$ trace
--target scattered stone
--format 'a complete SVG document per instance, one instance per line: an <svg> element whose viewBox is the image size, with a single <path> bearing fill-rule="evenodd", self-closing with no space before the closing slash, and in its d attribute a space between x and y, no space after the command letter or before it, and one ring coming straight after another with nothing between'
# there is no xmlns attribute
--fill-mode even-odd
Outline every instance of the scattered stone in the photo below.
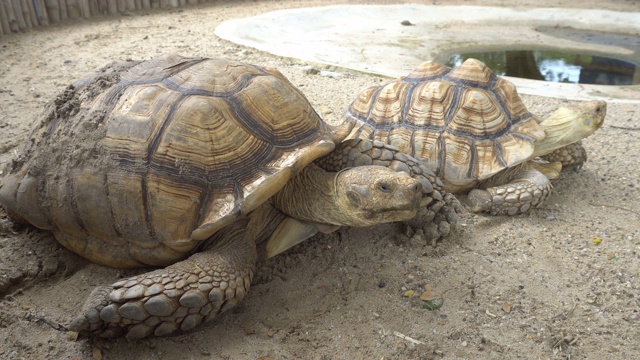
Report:
<svg viewBox="0 0 640 360"><path fill-rule="evenodd" d="M415 248L419 248L427 246L428 244L426 237L425 237L423 229L418 229L413 236L410 237L410 243L411 247Z"/></svg>
<svg viewBox="0 0 640 360"><path fill-rule="evenodd" d="M314 75L318 74L320 71L314 67L310 65L308 65L303 67L302 68L302 69L305 74Z"/></svg>
<svg viewBox="0 0 640 360"><path fill-rule="evenodd" d="M401 23L401 25L406 26L413 26L416 25L412 23L408 20L403 20Z"/></svg>
<svg viewBox="0 0 640 360"><path fill-rule="evenodd" d="M342 74L337 72L323 70L323 71L320 72L320 75L324 77L334 78L338 78L342 77Z"/></svg>
<svg viewBox="0 0 640 360"><path fill-rule="evenodd" d="M53 257L48 257L43 260L42 269L42 274L46 277L48 277L52 275L57 271L59 266L59 262L57 258Z"/></svg>
<svg viewBox="0 0 640 360"><path fill-rule="evenodd" d="M512 309L510 303L506 302L504 302L502 306L502 310L506 313L510 313Z"/></svg>

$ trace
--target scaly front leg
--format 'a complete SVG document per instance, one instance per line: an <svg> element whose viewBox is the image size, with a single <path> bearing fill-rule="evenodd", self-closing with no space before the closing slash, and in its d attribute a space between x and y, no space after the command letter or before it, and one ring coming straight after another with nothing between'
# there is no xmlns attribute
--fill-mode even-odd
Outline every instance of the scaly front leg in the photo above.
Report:
<svg viewBox="0 0 640 360"><path fill-rule="evenodd" d="M152 335L159 336L166 335L179 331L185 331L209 320L237 304L247 293L253 276L255 263L257 258L254 239L246 235L246 221L240 221L220 231L211 238L211 247L171 266L116 282L110 286L96 288L89 296L80 314L69 326L70 330L87 333L102 337L114 337L125 335L130 341Z"/></svg>

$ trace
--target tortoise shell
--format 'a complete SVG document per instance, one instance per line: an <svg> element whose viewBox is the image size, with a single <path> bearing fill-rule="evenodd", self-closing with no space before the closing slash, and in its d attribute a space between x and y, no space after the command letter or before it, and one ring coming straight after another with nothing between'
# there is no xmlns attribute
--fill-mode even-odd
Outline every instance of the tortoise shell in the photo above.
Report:
<svg viewBox="0 0 640 360"><path fill-rule="evenodd" d="M445 189L452 192L464 191L504 169L526 161L532 156L535 142L545 138L544 130L537 124L540 120L526 109L513 84L496 75L483 63L474 59L468 59L460 66L453 69L431 62L425 62L408 75L382 86L372 87L361 92L346 112L347 120L356 120L359 124L348 137L376 139L397 147L403 152L423 160L445 184Z"/></svg>
<svg viewBox="0 0 640 360"><path fill-rule="evenodd" d="M227 60L181 57L169 54L146 62L109 65L93 76L78 82L59 97L42 115L42 120L33 132L22 157L14 163L0 193L0 200L12 212L41 228L52 230L58 241L71 250L95 262L116 267L148 265L163 266L182 259L219 229L252 211L275 193L295 174L315 159L330 152L349 130L342 133L322 121L304 96L279 71Z"/></svg>

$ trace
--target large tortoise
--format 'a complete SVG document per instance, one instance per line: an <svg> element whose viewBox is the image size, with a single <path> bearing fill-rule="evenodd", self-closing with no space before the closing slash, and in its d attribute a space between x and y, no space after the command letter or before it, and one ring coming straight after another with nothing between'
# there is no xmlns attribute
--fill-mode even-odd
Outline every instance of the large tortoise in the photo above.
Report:
<svg viewBox="0 0 640 360"><path fill-rule="evenodd" d="M557 177L561 169L580 167L586 160L586 153L579 141L591 134L602 125L606 112L606 103L602 101L585 102L571 108L565 107L559 109L543 120L527 110L512 83L496 75L481 60L469 59L454 69L431 62L424 62L408 75L381 86L371 87L361 92L346 112L346 120L358 123L348 138L375 139L399 148L403 152L423 161L445 183L445 190L456 194L469 192L468 199L471 211L511 215L519 214L541 204L548 196L551 189L550 179Z"/></svg>
<svg viewBox="0 0 640 360"><path fill-rule="evenodd" d="M93 262L119 268L150 266L166 267L95 289L69 329L106 337L125 335L130 339L188 330L233 306L246 295L252 279L256 260L277 254L320 231L331 232L342 226L362 226L413 219L420 205L438 214L453 210L444 201L440 183L430 171L416 161L379 142L343 141L353 124L331 126L321 120L304 96L277 71L232 61L167 55L144 62L115 62L71 86L46 107L21 156L9 166L0 188L0 202L12 217L53 232L59 243ZM376 165L326 171L338 158L355 155L376 157Z"/></svg>

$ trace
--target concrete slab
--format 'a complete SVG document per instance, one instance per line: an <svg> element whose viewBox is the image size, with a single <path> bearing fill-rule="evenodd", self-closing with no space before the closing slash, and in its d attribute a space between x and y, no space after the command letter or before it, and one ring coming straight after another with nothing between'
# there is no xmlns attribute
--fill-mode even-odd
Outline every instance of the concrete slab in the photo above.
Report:
<svg viewBox="0 0 640 360"><path fill-rule="evenodd" d="M279 55L391 77L405 76L418 64L424 61L437 59L448 53L514 48L541 47L580 52L595 52L621 56L640 64L640 51L636 48L558 35L548 29L565 28L640 36L640 13L599 10L550 8L525 9L494 7L405 5L344 5L274 11L256 16L226 21L216 28L216 35L229 41ZM516 78L510 78L522 93L572 99L601 99L618 102L640 102L640 86L611 86L555 83Z"/></svg>

